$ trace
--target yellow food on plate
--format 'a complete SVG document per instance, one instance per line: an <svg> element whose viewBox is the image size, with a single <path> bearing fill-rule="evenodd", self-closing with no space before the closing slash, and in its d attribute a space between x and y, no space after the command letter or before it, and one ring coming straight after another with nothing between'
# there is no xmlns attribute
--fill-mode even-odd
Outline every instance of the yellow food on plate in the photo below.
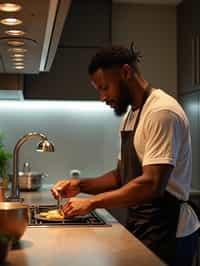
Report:
<svg viewBox="0 0 200 266"><path fill-rule="evenodd" d="M63 212L58 210L59 209L54 209L56 210L51 210L47 212L42 212L39 214L40 216L41 217L49 219L62 219L64 218L64 214Z"/></svg>
<svg viewBox="0 0 200 266"><path fill-rule="evenodd" d="M41 212L38 214L42 217L44 217L48 216L48 212Z"/></svg>

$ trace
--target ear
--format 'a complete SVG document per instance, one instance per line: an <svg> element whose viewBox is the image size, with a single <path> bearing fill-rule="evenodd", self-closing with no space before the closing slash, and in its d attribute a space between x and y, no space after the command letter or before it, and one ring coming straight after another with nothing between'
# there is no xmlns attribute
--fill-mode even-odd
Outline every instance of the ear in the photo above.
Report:
<svg viewBox="0 0 200 266"><path fill-rule="evenodd" d="M127 81L131 79L132 75L132 67L128 64L123 64L121 68L121 75L123 79Z"/></svg>

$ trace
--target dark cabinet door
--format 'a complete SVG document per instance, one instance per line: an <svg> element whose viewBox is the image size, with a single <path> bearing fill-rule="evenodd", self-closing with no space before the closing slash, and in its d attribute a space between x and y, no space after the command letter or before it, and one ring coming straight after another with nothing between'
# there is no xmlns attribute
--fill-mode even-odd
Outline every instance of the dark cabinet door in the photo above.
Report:
<svg viewBox="0 0 200 266"><path fill-rule="evenodd" d="M177 10L178 26L178 91L179 95L181 95L199 90L200 86L200 81L199 70L200 66L199 55L199 50L200 40L199 42L200 34L200 19L199 14L200 8L200 4L198 0L185 0L179 5Z"/></svg>
<svg viewBox="0 0 200 266"><path fill-rule="evenodd" d="M193 89L193 69L192 52L193 54L192 47L192 35L193 37L192 28L193 28L192 21L192 10L191 5L188 1L184 1L178 8L178 86L179 90L178 90L180 95L190 91Z"/></svg>
<svg viewBox="0 0 200 266"><path fill-rule="evenodd" d="M200 155L200 140L199 136L200 124L200 96L200 92L196 92L189 95L181 96L180 101L188 117L190 124L191 135L192 147L192 187L200 189L200 181L199 177L200 169L200 165L199 161Z"/></svg>
<svg viewBox="0 0 200 266"><path fill-rule="evenodd" d="M61 37L60 44L61 47L94 47L105 46L111 43L111 21L112 0L102 0L98 1L90 0L73 0L71 6L68 17L67 17L62 35Z"/></svg>
<svg viewBox="0 0 200 266"><path fill-rule="evenodd" d="M37 99L60 100L98 100L98 95L95 89L91 86L87 69L92 56L93 56L98 49L92 48L59 48L56 54L53 65L50 71L46 73L41 73L37 75L26 75L24 79L25 83L24 95L25 99Z"/></svg>
<svg viewBox="0 0 200 266"><path fill-rule="evenodd" d="M194 2L193 10L192 11L193 17L194 33L193 37L194 47L194 76L195 88L199 90L200 90L200 1L198 0L193 0Z"/></svg>

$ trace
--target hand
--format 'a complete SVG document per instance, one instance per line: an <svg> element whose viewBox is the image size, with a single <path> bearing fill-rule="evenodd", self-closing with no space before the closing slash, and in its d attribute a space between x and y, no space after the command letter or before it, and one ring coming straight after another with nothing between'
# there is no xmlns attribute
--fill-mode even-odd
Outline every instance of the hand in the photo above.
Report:
<svg viewBox="0 0 200 266"><path fill-rule="evenodd" d="M66 218L70 218L75 216L84 215L88 214L93 208L92 205L92 200L91 202L90 198L70 198L62 207L62 209Z"/></svg>
<svg viewBox="0 0 200 266"><path fill-rule="evenodd" d="M68 198L69 197L73 197L79 193L80 193L80 180L76 179L71 179L69 180L62 180L58 181L55 185L51 190L52 193L55 199L58 199L59 192L61 196L62 197Z"/></svg>

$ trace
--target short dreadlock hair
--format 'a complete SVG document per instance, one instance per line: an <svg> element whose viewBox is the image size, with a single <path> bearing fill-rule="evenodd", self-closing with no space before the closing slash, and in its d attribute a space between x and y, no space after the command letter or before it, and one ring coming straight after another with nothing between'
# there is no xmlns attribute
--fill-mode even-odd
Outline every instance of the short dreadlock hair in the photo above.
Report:
<svg viewBox="0 0 200 266"><path fill-rule="evenodd" d="M103 48L98 51L92 58L90 63L88 67L88 73L91 75L95 73L99 68L106 69L113 68L111 67L117 66L121 66L124 64L128 64L133 67L137 72L138 70L138 64L141 60L141 56L140 52L135 49L133 43L131 43L130 49L126 48L122 46L112 46L107 48Z"/></svg>

